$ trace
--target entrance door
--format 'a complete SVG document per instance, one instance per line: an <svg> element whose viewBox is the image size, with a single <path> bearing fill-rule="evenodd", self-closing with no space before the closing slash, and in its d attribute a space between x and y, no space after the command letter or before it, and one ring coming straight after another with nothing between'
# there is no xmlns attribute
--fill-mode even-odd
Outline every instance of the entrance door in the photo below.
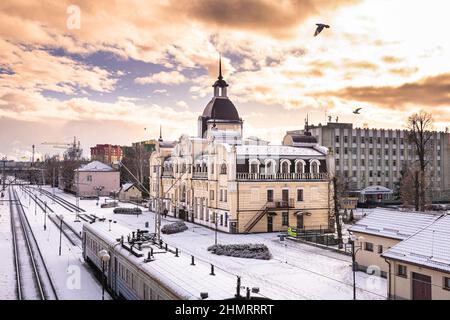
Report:
<svg viewBox="0 0 450 320"><path fill-rule="evenodd" d="M272 215L268 215L267 220L267 232L273 232L273 217Z"/></svg>
<svg viewBox="0 0 450 320"><path fill-rule="evenodd" d="M431 291L431 278L432 277L417 273L412 273L412 288L413 286L412 299L415 300L431 300L432 296Z"/></svg>
<svg viewBox="0 0 450 320"><path fill-rule="evenodd" d="M297 229L303 229L304 227L303 214L298 214L297 217Z"/></svg>

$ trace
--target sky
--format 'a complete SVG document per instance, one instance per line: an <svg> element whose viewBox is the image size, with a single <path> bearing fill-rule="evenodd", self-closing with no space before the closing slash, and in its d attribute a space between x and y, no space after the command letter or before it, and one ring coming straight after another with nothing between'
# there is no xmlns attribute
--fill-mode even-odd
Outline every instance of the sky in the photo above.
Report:
<svg viewBox="0 0 450 320"><path fill-rule="evenodd" d="M307 113L311 124L326 123L328 115L340 122L352 122L356 127L391 128L403 129L408 116L422 109L433 114L435 129L444 131L450 124L450 38L447 33L450 28L450 2L442 0L276 0L234 0L88 1L2 0L0 4L0 156L24 161L31 157L31 144L36 145L36 157L64 151L41 144L45 142L70 142L75 135L88 156L90 147L98 143L129 145L133 142L158 137L161 124L164 139L177 139L182 134L196 135L198 117L213 94L212 85L217 77L219 52L222 56L223 75L229 86L228 94L244 121L244 136L255 135L279 145L286 130L302 129ZM325 23L331 26L314 38L315 23ZM362 107L360 116L352 113L357 107Z"/></svg>

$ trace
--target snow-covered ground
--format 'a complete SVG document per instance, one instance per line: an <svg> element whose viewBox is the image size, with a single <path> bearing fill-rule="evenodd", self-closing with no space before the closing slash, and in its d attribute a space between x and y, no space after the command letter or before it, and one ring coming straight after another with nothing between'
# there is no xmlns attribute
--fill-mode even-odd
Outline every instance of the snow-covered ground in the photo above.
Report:
<svg viewBox="0 0 450 320"><path fill-rule="evenodd" d="M35 204L26 193L22 192L19 187L14 187L17 191L44 259L57 292L58 298L62 300L71 299L96 300L101 299L101 285L94 277L89 267L83 261L81 248L73 246L63 234L61 238L61 256L59 256L59 242L60 236L59 229L47 216L46 223L46 230L44 230L44 214L39 207L35 208ZM0 293L0 298L5 299L16 299L15 292L15 276L11 251L11 258L5 256L8 250L12 250L3 246L1 247L2 260L0 272L0 279L7 277L7 286L2 286ZM1 207L0 227L0 245L7 243L11 246L11 232L9 220L9 205ZM47 201L50 208L54 210L56 214L65 214L70 212L56 204L52 204L52 201ZM110 299L109 295L105 292L105 299ZM7 242L2 241L5 237L9 237Z"/></svg>
<svg viewBox="0 0 450 320"><path fill-rule="evenodd" d="M183 254L195 255L196 259L201 259L214 264L218 268L236 275L241 275L245 281L253 286L259 287L262 294L273 299L352 299L353 290L352 283L351 257L309 245L287 241L280 241L276 233L237 235L218 232L218 242L222 244L245 243L262 243L268 246L273 256L272 260L260 260L218 256L207 251L207 247L214 244L215 231L192 223L186 222L189 228L186 232L169 235L162 235L163 240L173 247L177 247ZM113 220L134 229L147 229L154 232L154 213L146 210L140 216L115 214L112 208L100 208L96 200L80 200L80 205L87 213ZM370 276L362 272L357 272L356 280L357 286L357 299L386 299L386 280L375 276ZM55 209L59 207L60 212L66 215L65 221L80 232L82 228L82 223L74 221L74 214L63 209L57 204L52 205L48 198L48 203ZM74 263L80 252L68 251L67 243L64 253L68 261L66 266L50 266L55 269L61 268L65 270L70 263ZM75 196L56 190L56 194L75 204ZM179 220L172 217L162 218L163 225ZM55 240L47 240L49 245L56 254ZM47 231L47 237L53 237L57 230ZM133 204L120 203L121 207L133 207ZM58 256L53 255L54 261L58 263ZM99 204L104 203L106 198L101 198ZM59 278L68 277L60 272ZM42 221L37 222L42 228ZM144 227L147 221L149 228Z"/></svg>
<svg viewBox="0 0 450 320"><path fill-rule="evenodd" d="M1 259L0 268L0 300L9 300L16 299L16 280L14 270L13 244L12 239L9 202L6 201L9 200L8 192L4 192L4 198L0 199L1 200L6 200L0 202L0 255Z"/></svg>

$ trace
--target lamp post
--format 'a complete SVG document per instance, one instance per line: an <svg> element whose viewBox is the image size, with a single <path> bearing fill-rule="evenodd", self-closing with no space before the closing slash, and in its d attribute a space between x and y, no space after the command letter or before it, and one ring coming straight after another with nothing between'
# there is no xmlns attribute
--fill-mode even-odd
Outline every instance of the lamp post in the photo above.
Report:
<svg viewBox="0 0 450 320"><path fill-rule="evenodd" d="M48 203L44 202L44 230L46 230L46 214L47 204ZM37 199L36 200L37 202Z"/></svg>
<svg viewBox="0 0 450 320"><path fill-rule="evenodd" d="M362 249L362 244L355 246L355 241L359 241L360 243L364 239L361 235L361 237L356 237L355 235L351 235L348 237L343 238L344 245L345 244L350 243L351 245L352 264L353 282L353 300L356 300L356 269L357 265L356 260L356 253L360 250Z"/></svg>
<svg viewBox="0 0 450 320"><path fill-rule="evenodd" d="M215 244L217 247L217 227L218 229L217 220L217 214L215 211L214 215L215 219Z"/></svg>
<svg viewBox="0 0 450 320"><path fill-rule="evenodd" d="M62 236L62 227L64 216L62 215L59 217L60 221L60 232L59 247L59 256L61 256L61 252Z"/></svg>
<svg viewBox="0 0 450 320"><path fill-rule="evenodd" d="M105 264L109 262L110 258L110 256L107 251L103 249L99 251L98 255L102 263L102 300L104 300L105 284Z"/></svg>

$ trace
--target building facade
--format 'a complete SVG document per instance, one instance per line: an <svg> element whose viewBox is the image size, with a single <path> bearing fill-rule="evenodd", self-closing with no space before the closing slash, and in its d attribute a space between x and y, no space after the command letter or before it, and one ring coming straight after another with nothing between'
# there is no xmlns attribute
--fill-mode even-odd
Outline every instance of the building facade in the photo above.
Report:
<svg viewBox="0 0 450 320"><path fill-rule="evenodd" d="M117 145L105 144L98 144L94 147L91 147L91 161L99 161L103 163L110 164L110 165L115 163L116 162L121 160L123 155L121 146Z"/></svg>
<svg viewBox="0 0 450 320"><path fill-rule="evenodd" d="M333 170L334 163L326 148L319 146L315 138L307 134L286 135L284 145L271 145L266 141L254 137L246 139L242 138L243 130L243 121L239 116L238 111L227 95L227 85L220 72L218 79L214 84L214 96L205 108L198 120L198 136L194 137L184 135L176 142L166 142L161 137L150 159L150 187L153 210L168 210L168 214L226 232L237 233L283 231L290 227L296 227L300 229L332 229L334 225L331 219L333 206L330 194L330 174Z"/></svg>
<svg viewBox="0 0 450 320"><path fill-rule="evenodd" d="M325 125L317 125L309 126L309 130L317 140L319 144L332 149L335 155L335 162L336 172L349 180L351 189L360 190L373 185L380 185L395 190L401 176L401 170L418 159L414 147L407 139L408 130L397 130L356 128L350 123L329 122ZM438 132L433 132L430 146L431 150L429 158L430 163L429 167L431 179L431 193L435 199L450 200L450 133ZM303 129L295 132L302 133Z"/></svg>
<svg viewBox="0 0 450 320"><path fill-rule="evenodd" d="M111 192L118 192L120 188L120 172L105 164L98 161L93 161L75 170L74 171L74 182L72 188L72 192L79 195L81 197L109 196Z"/></svg>

